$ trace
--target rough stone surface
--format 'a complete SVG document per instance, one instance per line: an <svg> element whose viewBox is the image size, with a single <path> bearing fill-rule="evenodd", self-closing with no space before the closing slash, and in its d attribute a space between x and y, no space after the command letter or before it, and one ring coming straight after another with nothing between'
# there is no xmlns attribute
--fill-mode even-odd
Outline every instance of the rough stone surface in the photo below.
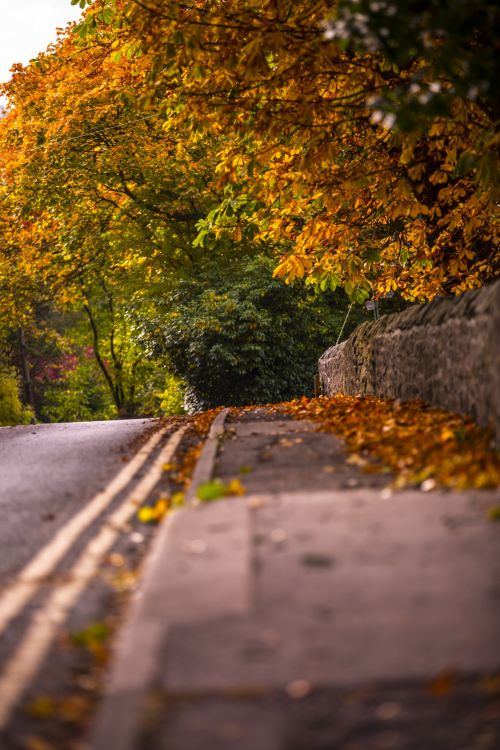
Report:
<svg viewBox="0 0 500 750"><path fill-rule="evenodd" d="M421 399L430 404L472 416L479 424L493 427L497 443L500 447L500 285L499 281L482 289L468 292L457 298L436 300L424 305L415 305L400 313L386 316L377 321L361 324L353 333L348 340L327 350L319 360L319 370L323 394L330 395L340 392L350 395L369 395L406 400Z"/></svg>

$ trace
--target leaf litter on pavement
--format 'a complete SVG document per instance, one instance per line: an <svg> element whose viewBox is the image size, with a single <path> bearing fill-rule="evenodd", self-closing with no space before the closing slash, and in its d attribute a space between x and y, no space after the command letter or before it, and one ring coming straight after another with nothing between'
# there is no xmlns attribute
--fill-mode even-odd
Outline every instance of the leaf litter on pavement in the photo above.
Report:
<svg viewBox="0 0 500 750"><path fill-rule="evenodd" d="M393 473L393 487L418 486L425 492L439 486L457 490L494 488L500 486L500 453L495 450L491 431L477 426L469 417L428 406L420 401L403 402L366 396L362 397L339 394L332 397L302 398L278 405L279 410L298 419L307 419L318 423L319 429L334 433L343 439L351 455L347 461L358 465L364 471Z"/></svg>

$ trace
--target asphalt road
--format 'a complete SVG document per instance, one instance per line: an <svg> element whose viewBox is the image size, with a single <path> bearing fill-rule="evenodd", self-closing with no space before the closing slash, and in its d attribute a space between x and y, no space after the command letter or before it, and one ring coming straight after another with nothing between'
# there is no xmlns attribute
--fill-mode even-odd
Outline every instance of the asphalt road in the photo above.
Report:
<svg viewBox="0 0 500 750"><path fill-rule="evenodd" d="M119 471L134 451L134 445L155 423L151 420L134 420L49 424L0 428L0 587L6 585L10 580L54 534L70 518Z"/></svg>

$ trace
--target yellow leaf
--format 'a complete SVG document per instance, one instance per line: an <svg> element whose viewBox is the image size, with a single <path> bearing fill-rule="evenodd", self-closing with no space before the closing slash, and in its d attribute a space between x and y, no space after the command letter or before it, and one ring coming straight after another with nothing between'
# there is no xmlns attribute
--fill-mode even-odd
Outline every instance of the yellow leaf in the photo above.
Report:
<svg viewBox="0 0 500 750"><path fill-rule="evenodd" d="M154 511L149 505L140 509L137 514L138 519L143 523L149 523L155 520Z"/></svg>
<svg viewBox="0 0 500 750"><path fill-rule="evenodd" d="M56 709L55 701L51 696L45 695L39 695L28 705L27 710L29 715L39 719L48 719L54 716Z"/></svg>
<svg viewBox="0 0 500 750"><path fill-rule="evenodd" d="M24 740L24 747L28 750L55 750L55 746L47 742L43 739L33 735L31 735Z"/></svg>
<svg viewBox="0 0 500 750"><path fill-rule="evenodd" d="M242 485L240 480L236 478L230 481L227 486L227 494L231 495L242 496L246 494L246 488Z"/></svg>

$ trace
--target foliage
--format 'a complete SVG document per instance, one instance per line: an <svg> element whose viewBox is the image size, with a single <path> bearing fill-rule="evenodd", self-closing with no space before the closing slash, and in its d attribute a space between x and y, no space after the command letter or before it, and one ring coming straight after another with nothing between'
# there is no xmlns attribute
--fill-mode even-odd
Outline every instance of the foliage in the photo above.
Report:
<svg viewBox="0 0 500 750"><path fill-rule="evenodd" d="M161 398L160 405L161 414L165 416L170 416L184 413L185 385L184 381L170 373L165 376L165 387L164 391L160 393Z"/></svg>
<svg viewBox="0 0 500 750"><path fill-rule="evenodd" d="M102 380L93 360L88 358L83 351L79 356L75 355L75 365L73 369L67 371L59 378L44 389L43 398L41 403L40 416L43 421L54 422L89 421L95 420L108 419L116 416L116 410L112 402L109 391Z"/></svg>
<svg viewBox="0 0 500 750"><path fill-rule="evenodd" d="M15 373L12 369L0 368L0 425L5 425L28 424L31 420L33 416L32 412L22 404L19 394L19 384Z"/></svg>
<svg viewBox="0 0 500 750"><path fill-rule="evenodd" d="M471 101L480 100L481 106L488 108L495 120L498 115L498 55L500 51L499 39L496 30L500 21L500 11L497 3L489 0L428 0L425 5L415 0L339 0L337 11L325 25L325 34L328 39L335 39L354 53L374 53L382 56L397 70L407 70L409 74L405 78L401 77L397 88L392 93L389 87L379 93L377 104L396 114L398 126L406 130L418 127L426 116L450 115L453 99L457 95Z"/></svg>
<svg viewBox="0 0 500 750"><path fill-rule="evenodd" d="M175 371L185 379L192 406L206 408L222 404L229 405L270 402L312 392L317 358L332 341L333 333L339 330L345 315L345 302L340 295L317 295L300 285L287 286L272 276L272 261L261 257L235 259L222 268L217 263L203 266L196 277L179 283L177 289L165 301L164 311L159 313L155 328L150 335L158 348L167 353ZM347 323L350 331L363 312L357 311Z"/></svg>
<svg viewBox="0 0 500 750"><path fill-rule="evenodd" d="M499 10L490 0L418 3L399 0L321 0L313 4L300 0L234 0L184 4L171 0L80 0L85 9L81 24L61 32L56 42L27 66L14 66L12 80L3 87L10 104L0 123L0 314L8 331L31 330L39 324L37 309L49 303L63 315L87 317L85 340L71 328L69 345L49 365L76 355L79 365L56 383L35 386L35 396L47 393L46 418L108 413L108 401L119 416L158 412L162 398L167 411L179 409L180 386L164 382L169 352L178 377L185 378L194 398L205 404L282 399L306 391L318 347L331 343L339 323L322 293L329 292L341 307L340 287L357 303L394 292L408 301L459 292L491 281L500 272L499 225L497 41L493 33ZM289 299L282 285L259 297L253 269L246 278L248 257L273 258L274 274L291 284ZM165 321L164 350L143 348L144 330L155 328L160 318ZM89 347L108 393L97 406L99 385L78 353ZM210 263L228 271L225 281L209 277ZM298 292L297 279L321 295L314 304L309 290ZM201 325L198 333L188 326L189 316ZM78 393L88 387L90 404ZM286 328L284 309L295 323ZM61 401L63 379L69 392Z"/></svg>
<svg viewBox="0 0 500 750"><path fill-rule="evenodd" d="M55 419L100 417L114 413L121 416L180 411L181 385L168 376L168 363L162 359L152 362L137 345L129 312L138 294L144 311L145 299L140 290L152 284L163 293L174 285L177 275L187 273L204 199L199 183L213 166L206 150L194 179L192 167L203 151L203 144L182 144L175 133L166 133L152 115L138 116L135 102L142 75L139 69L132 73L129 61L121 64L111 61L100 43L81 50L77 36L68 33L27 68L17 68L8 89L13 107L0 124L0 150L4 157L0 177L0 199L3 234L0 258L0 288L8 292L0 298L0 312L12 319L14 328L22 320L33 331L40 325L35 305L49 303L70 320L75 312L88 320L85 334L78 325L68 332L73 344L68 355L78 359L78 366L46 387L39 377L35 389L47 402L39 408L41 417ZM83 351L90 351L109 394L104 396L93 369L84 362ZM116 84L115 96L109 96L110 80ZM82 65L93 73L82 78ZM62 358L54 353L50 367ZM25 284L30 294L20 294ZM115 408L109 408L109 395Z"/></svg>
<svg viewBox="0 0 500 750"><path fill-rule="evenodd" d="M481 285L498 274L498 137L496 118L488 100L472 96L453 82L461 80L457 50L468 33L467 59L480 67L484 60L487 92L495 91L494 56L488 46L488 24L494 11L490 3L479 3L479 10L487 8L486 18L467 27L477 8L467 11L463 2L443 44L432 30L433 16L429 11L420 18L415 45L397 65L387 50L402 50L400 21L388 18L385 35L394 28L394 39L379 48L364 50L347 25L343 39L334 36L346 4L243 0L186 5L154 1L146 5L125 1L121 35L114 43L124 51L140 41L140 55L152 61L145 101L154 101L168 122L193 133L225 134L218 148L217 187L233 185L232 220L213 224L217 232L229 231L234 239L259 226L258 238L274 243L283 254L276 272L291 280L308 276L311 282L342 286L357 300L399 288L406 298L428 298ZM447 92L446 109L408 123L406 132L394 130L396 114L380 109L379 97L397 101L401 90L411 91L417 77L424 93L439 87ZM163 90L181 91L182 97L175 108L160 99ZM372 17L384 16L384 3L370 4ZM419 18L420 6L410 5L408 12L414 21ZM354 14L354 31L367 23ZM455 10L448 4L439 19ZM220 206L227 219L227 199ZM248 201L256 207L248 217Z"/></svg>
<svg viewBox="0 0 500 750"><path fill-rule="evenodd" d="M494 450L491 432L479 427L466 417L428 406L419 401L401 402L370 397L355 397L338 394L334 397L297 400L281 406L283 410L297 418L304 418L318 422L323 430L334 432L344 439L348 448L353 454L351 461L370 471L392 471L395 476L395 486L418 485L425 491L439 485L459 490L470 488L500 487L500 454Z"/></svg>

